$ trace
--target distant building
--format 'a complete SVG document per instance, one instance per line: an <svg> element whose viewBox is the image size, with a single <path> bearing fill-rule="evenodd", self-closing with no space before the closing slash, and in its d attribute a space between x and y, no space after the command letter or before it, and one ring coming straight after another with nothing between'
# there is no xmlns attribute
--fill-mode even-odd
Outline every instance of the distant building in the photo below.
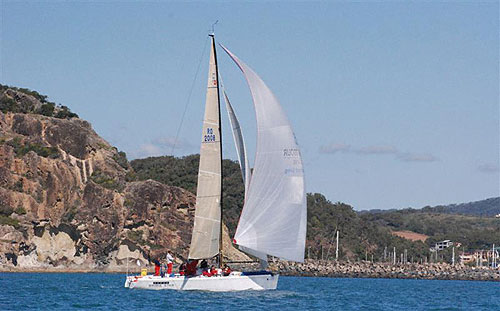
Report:
<svg viewBox="0 0 500 311"><path fill-rule="evenodd" d="M437 242L433 248L435 250L440 251L452 246L453 246L453 242L450 240L445 240L443 241Z"/></svg>
<svg viewBox="0 0 500 311"><path fill-rule="evenodd" d="M464 253L466 254L459 255L460 261L462 263L471 263L475 261L475 254L468 253Z"/></svg>
<svg viewBox="0 0 500 311"><path fill-rule="evenodd" d="M474 263L478 266L485 266L498 267L498 263L500 260L500 247L493 247L495 248L483 250L485 249L474 250L473 252L464 252L459 256L461 263Z"/></svg>

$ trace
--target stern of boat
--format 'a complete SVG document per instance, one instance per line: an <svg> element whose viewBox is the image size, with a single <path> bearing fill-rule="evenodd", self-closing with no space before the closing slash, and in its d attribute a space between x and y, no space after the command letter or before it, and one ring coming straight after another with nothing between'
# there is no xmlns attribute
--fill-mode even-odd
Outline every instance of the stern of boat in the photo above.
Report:
<svg viewBox="0 0 500 311"><path fill-rule="evenodd" d="M137 277L135 276L127 276L125 281L124 286L126 288L132 288L134 287L133 284L135 279L136 281Z"/></svg>

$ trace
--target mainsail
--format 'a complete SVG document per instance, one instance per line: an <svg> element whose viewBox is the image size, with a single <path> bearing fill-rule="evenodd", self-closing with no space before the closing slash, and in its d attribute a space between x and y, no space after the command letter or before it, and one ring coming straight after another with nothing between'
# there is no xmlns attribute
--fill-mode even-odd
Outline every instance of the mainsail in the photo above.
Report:
<svg viewBox="0 0 500 311"><path fill-rule="evenodd" d="M221 229L221 202L222 180L222 159L221 155L222 151L221 140L219 103L218 80L215 45L215 41L213 36L211 36L212 43L211 47L207 91L200 152L200 156L197 189L195 217L189 254L189 259L194 259L211 258L219 253L219 249Z"/></svg>
<svg viewBox="0 0 500 311"><path fill-rule="evenodd" d="M275 96L258 75L249 67L223 46L222 47L239 67L245 76L251 91L256 112L257 128L257 149L254 168L249 188L234 239L237 244L255 253L262 253L290 260L303 262L304 257L307 211L302 160L296 139L289 122L283 110Z"/></svg>
<svg viewBox="0 0 500 311"><path fill-rule="evenodd" d="M250 181L251 174L247 156L246 153L246 149L242 132L240 125L233 108L226 94L225 90L223 90L223 94L231 126L236 149L244 183L245 191L245 198L247 194Z"/></svg>

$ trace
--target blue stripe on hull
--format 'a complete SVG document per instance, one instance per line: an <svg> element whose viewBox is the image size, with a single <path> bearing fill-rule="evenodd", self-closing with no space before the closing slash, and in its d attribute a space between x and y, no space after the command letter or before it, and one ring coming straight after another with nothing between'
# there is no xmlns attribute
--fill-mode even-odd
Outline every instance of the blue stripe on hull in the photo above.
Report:
<svg viewBox="0 0 500 311"><path fill-rule="evenodd" d="M273 273L269 271L262 270L260 271L250 271L242 272L241 275L249 276L254 275L269 275L273 276L274 275Z"/></svg>

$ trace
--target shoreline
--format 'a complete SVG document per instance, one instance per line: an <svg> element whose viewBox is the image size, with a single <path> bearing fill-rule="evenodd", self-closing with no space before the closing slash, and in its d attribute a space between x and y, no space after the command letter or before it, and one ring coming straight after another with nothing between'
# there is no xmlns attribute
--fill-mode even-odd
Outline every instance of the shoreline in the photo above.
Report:
<svg viewBox="0 0 500 311"><path fill-rule="evenodd" d="M387 263L355 262L354 263L329 261L307 260L303 263L280 261L270 263L269 270L284 276L315 277L348 278L372 278L405 279L450 280L489 281L500 282L500 269L495 269L487 267L470 267L462 264L452 265L444 263L418 264L398 264L394 265ZM7 273L91 273L127 274L127 267L99 268L41 267L26 268L6 267L0 267L0 272ZM251 265L241 265L233 264L234 270L259 270L255 264ZM141 270L134 267L136 269L129 269L128 274L139 274ZM147 267L149 273L154 273L154 267Z"/></svg>

